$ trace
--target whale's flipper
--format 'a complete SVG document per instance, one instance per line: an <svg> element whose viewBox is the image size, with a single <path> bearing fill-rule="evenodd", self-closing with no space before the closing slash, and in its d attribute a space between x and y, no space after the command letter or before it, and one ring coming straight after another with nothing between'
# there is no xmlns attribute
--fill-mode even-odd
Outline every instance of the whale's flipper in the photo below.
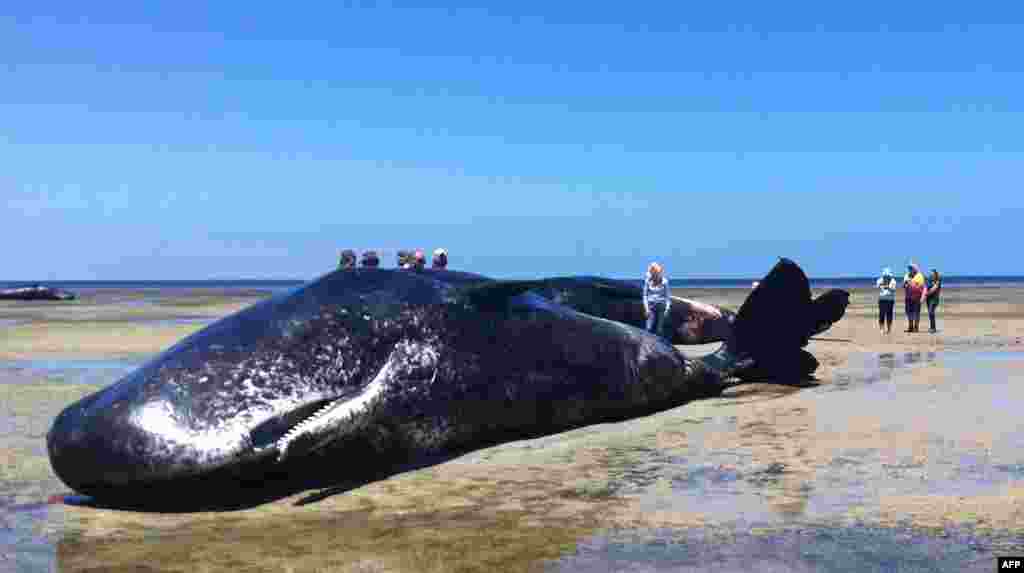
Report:
<svg viewBox="0 0 1024 573"><path fill-rule="evenodd" d="M820 302L812 301L809 280L800 267L790 259L782 258L750 294L736 315L732 339L727 344L729 350L737 356L749 356L757 366L741 377L753 375L789 382L804 378L818 368L817 360L803 349L822 319L842 318L848 296L835 294L819 297ZM835 320L826 320L829 327Z"/></svg>

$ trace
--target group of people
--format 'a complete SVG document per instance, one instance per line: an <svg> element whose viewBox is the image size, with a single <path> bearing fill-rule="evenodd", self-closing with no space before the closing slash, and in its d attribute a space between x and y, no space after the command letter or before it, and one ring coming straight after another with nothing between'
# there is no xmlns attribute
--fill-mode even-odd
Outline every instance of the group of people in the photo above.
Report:
<svg viewBox="0 0 1024 573"><path fill-rule="evenodd" d="M397 254L397 268L404 269L420 270L426 267L425 253L418 249L413 251L405 250L399 250ZM357 257L356 252L351 249L346 249L340 252L339 269L356 269ZM433 251L432 268L437 269L446 269L448 264L448 252L441 247ZM379 268L380 260L376 251L368 250L363 253L359 265L364 268Z"/></svg>
<svg viewBox="0 0 1024 573"><path fill-rule="evenodd" d="M907 333L919 332L919 325L922 306L927 309L930 323L929 333L937 333L936 314L939 305L942 285L940 273L934 267L928 277L924 275L917 264L912 262L908 264L907 271L903 278L902 287L904 291L905 312L908 322ZM879 293L879 328L881 333L886 334L890 333L893 320L896 290L898 286L890 268L885 268L876 283Z"/></svg>

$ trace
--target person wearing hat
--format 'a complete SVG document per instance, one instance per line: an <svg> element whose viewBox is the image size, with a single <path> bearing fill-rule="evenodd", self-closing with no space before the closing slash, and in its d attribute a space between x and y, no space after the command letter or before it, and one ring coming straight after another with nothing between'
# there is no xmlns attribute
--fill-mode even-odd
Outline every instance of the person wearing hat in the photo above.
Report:
<svg viewBox="0 0 1024 573"><path fill-rule="evenodd" d="M411 264L412 254L407 250L399 250L397 253L397 268L402 269L407 269L411 268Z"/></svg>
<svg viewBox="0 0 1024 573"><path fill-rule="evenodd" d="M909 333L919 332L919 326L921 306L925 295L925 281L924 277L915 263L912 262L908 264L908 269L907 273L904 277L903 285L905 293L905 310L908 321L908 329L905 331Z"/></svg>
<svg viewBox="0 0 1024 573"><path fill-rule="evenodd" d="M891 328L894 314L895 292L897 285L890 268L886 267L883 270L880 278L876 281L876 285L879 290L879 297L878 301L879 313L879 328L881 333L886 334L891 333Z"/></svg>
<svg viewBox="0 0 1024 573"><path fill-rule="evenodd" d="M446 250L442 248L438 248L433 252L432 263L432 269L442 270L446 269L448 262L448 258Z"/></svg>
<svg viewBox="0 0 1024 573"><path fill-rule="evenodd" d="M361 266L365 268L375 268L379 267L379 259L377 253L371 250L363 253L361 261Z"/></svg>
<svg viewBox="0 0 1024 573"><path fill-rule="evenodd" d="M339 268L349 270L355 268L357 259L355 251L351 249L346 249L341 251L340 255Z"/></svg>
<svg viewBox="0 0 1024 573"><path fill-rule="evenodd" d="M659 263L653 262L648 266L648 271L644 278L643 291L643 304L646 320L646 330L663 337L662 331L667 320L671 304L671 296L668 281L664 274L664 269Z"/></svg>
<svg viewBox="0 0 1024 573"><path fill-rule="evenodd" d="M418 248L412 255L410 267L414 270L419 271L425 269L426 260L425 259L425 255L423 251Z"/></svg>

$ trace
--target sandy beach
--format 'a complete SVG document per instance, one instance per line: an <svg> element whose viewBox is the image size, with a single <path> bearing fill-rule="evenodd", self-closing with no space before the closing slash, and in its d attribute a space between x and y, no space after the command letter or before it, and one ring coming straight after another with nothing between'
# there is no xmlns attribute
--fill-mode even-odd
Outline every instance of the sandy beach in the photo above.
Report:
<svg viewBox="0 0 1024 573"><path fill-rule="evenodd" d="M259 300L267 294L190 292L172 296L125 292L120 296L61 303L0 303L0 571L514 571L707 570L750 571L875 570L897 562L905 570L992 570L994 555L1024 553L1024 429L1020 407L1024 392L1024 288L945 288L937 334L907 333L899 308L891 335L878 333L874 290L855 290L846 317L808 346L822 364L812 382L736 385L717 398L693 402L650 416L476 451L452 461L349 490L305 492L255 508L225 513L155 514L79 507L47 500L69 493L49 469L43 440L50 421L63 406L106 383L210 321ZM692 289L675 294L737 309L748 292L741 289ZM679 348L696 356L715 349L711 346Z"/></svg>

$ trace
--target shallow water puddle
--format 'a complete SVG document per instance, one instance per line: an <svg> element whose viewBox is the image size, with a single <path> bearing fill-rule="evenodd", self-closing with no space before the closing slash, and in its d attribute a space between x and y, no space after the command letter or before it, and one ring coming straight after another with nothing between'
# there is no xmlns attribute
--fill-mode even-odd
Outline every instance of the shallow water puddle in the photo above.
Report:
<svg viewBox="0 0 1024 573"><path fill-rule="evenodd" d="M200 325L204 326L210 324L216 320L216 318L206 317L178 317L180 318L158 319L145 320L144 323L160 326L196 325Z"/></svg>
<svg viewBox="0 0 1024 573"><path fill-rule="evenodd" d="M845 391L859 386L881 382L891 381L898 371L905 369L929 365L936 361L938 355L934 352L916 352L910 352L874 354L866 353L852 355L845 366L837 370L832 383L824 389L832 391Z"/></svg>
<svg viewBox="0 0 1024 573"><path fill-rule="evenodd" d="M701 520L746 525L828 520L844 516L853 510L861 514L878 514L884 504L910 496L930 495L938 498L1000 495L1006 488L1024 480L1024 424L1020 422L1019 404L1024 403L1024 368L1016 371L996 367L1024 356L951 354L911 353L859 357L841 374L845 387L824 386L802 391L779 400L719 405L722 414L687 429L687 444L677 452L683 463L660 465L646 480L660 485L632 489L640 511L657 512L684 521L698 515Z"/></svg>
<svg viewBox="0 0 1024 573"><path fill-rule="evenodd" d="M968 532L956 532L939 539L910 530L851 527L817 527L761 531L699 530L635 532L620 532L592 538L579 544L575 553L549 565L546 571L562 573L603 573L611 571L658 571L685 572L708 571L744 573L767 572L844 572L859 573L868 571L934 572L993 571L996 555L1003 554L1003 545L975 538Z"/></svg>
<svg viewBox="0 0 1024 573"><path fill-rule="evenodd" d="M104 385L112 383L140 366L145 361L141 359L37 359L35 360L0 360L0 385L7 383L22 383L33 382L44 379L50 382L60 382L76 384Z"/></svg>

